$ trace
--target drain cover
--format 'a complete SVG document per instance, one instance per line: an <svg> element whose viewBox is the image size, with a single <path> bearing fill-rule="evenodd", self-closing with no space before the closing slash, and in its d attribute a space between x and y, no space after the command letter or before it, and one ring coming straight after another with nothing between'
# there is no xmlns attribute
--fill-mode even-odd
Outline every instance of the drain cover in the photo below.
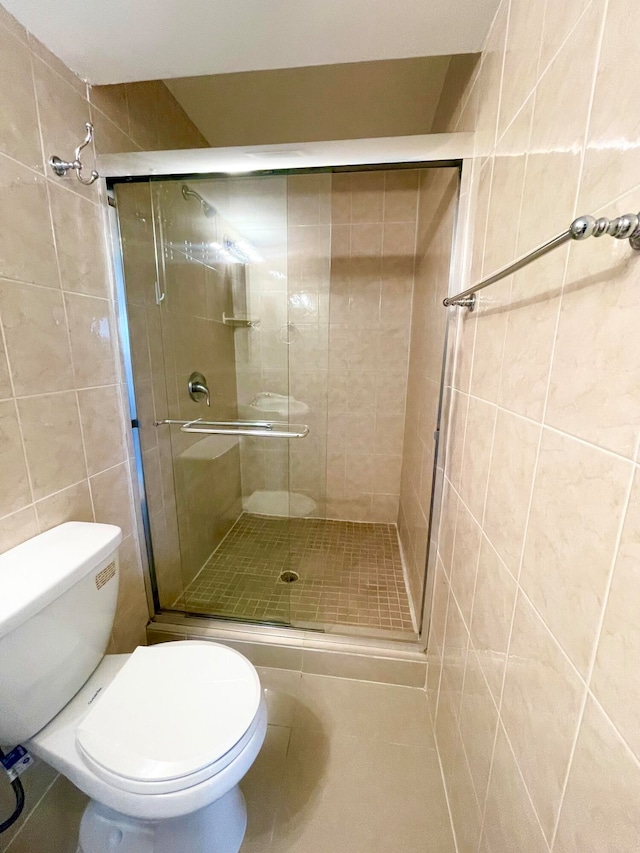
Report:
<svg viewBox="0 0 640 853"><path fill-rule="evenodd" d="M298 580L299 576L297 572L291 571L285 571L280 574L279 578L281 582L288 583L292 583Z"/></svg>

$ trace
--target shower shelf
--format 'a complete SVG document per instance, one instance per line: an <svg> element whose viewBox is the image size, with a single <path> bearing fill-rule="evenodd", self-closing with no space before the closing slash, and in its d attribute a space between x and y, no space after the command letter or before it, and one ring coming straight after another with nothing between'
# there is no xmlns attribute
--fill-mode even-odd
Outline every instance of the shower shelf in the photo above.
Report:
<svg viewBox="0 0 640 853"><path fill-rule="evenodd" d="M254 318L229 316L223 313L222 320L223 324L237 328L250 328L257 329L260 325L260 318Z"/></svg>
<svg viewBox="0 0 640 853"><path fill-rule="evenodd" d="M290 424L282 422L268 421L206 421L199 419L185 421L185 420L168 419L154 422L156 427L164 424L179 425L183 433L197 433L211 435L233 435L278 438L305 438L309 432L308 426L303 424Z"/></svg>

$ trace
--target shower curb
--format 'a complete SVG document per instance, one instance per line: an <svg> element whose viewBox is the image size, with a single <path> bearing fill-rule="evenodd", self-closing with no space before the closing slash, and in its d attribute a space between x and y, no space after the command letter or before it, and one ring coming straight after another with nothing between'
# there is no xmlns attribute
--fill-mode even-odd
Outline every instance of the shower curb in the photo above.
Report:
<svg viewBox="0 0 640 853"><path fill-rule="evenodd" d="M314 674L424 688L426 681L427 656L416 641L412 642L360 637L347 637L286 627L241 625L206 617L184 616L173 614L159 614L147 627L147 643L151 644L184 639L196 639L220 642L241 652L256 666L286 669Z"/></svg>

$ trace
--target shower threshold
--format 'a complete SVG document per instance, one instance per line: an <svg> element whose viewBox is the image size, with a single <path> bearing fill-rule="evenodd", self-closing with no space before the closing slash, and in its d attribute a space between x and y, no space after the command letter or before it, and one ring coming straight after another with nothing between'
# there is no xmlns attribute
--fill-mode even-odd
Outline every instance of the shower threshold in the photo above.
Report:
<svg viewBox="0 0 640 853"><path fill-rule="evenodd" d="M426 681L427 655L423 645L415 636L410 640L406 636L400 641L392 639L388 633L380 637L335 634L287 626L261 625L174 612L159 612L147 627L147 642L151 644L188 639L195 639L223 643L241 651L256 667L267 667L424 688Z"/></svg>

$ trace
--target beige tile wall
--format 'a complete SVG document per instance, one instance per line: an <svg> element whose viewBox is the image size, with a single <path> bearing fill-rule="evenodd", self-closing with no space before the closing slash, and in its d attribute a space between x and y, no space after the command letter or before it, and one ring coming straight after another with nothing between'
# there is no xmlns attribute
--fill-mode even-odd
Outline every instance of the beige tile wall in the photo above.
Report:
<svg viewBox="0 0 640 853"><path fill-rule="evenodd" d="M91 119L96 127L96 148L101 151L202 144L161 83L112 88L106 98L97 90L89 89L0 7L0 74L2 78L0 148L0 552L69 519L115 523L123 528L124 540L121 549L121 587L111 646L112 651L126 651L142 640L148 614L133 514L130 467L112 291L103 234L103 213L100 186L83 187L71 178L57 179L45 164L51 153L68 158L83 134L84 122ZM32 804L49 780L45 771L34 771ZM22 824L2 837L2 850Z"/></svg>
<svg viewBox="0 0 640 853"><path fill-rule="evenodd" d="M562 249L484 292L477 312L460 315L444 501L430 643L429 692L459 851L630 851L640 849L640 729L637 722L640 645L638 618L640 535L638 448L640 433L639 259L625 242L604 238ZM554 235L580 213L614 215L638 209L640 109L630 87L620 84L620 72L632 78L639 73L640 8L618 0L607 3L503 0L491 29L479 69L459 107L452 128L478 128L473 183L476 196L471 277L476 279Z"/></svg>
<svg viewBox="0 0 640 853"><path fill-rule="evenodd" d="M311 433L302 441L270 440L246 438L241 439L242 479L243 496L248 497L256 490L285 490L307 495L316 502L315 515L325 515L328 328L330 252L331 175L321 174L211 182L208 198L215 204L222 204L233 216L233 222L244 235L250 234L262 260L246 267L246 311L260 321L259 328L236 330L236 371L241 418L287 420L286 415L252 409L250 402L258 394L266 392L294 397L308 406L308 412L301 416L290 414L289 421L307 423Z"/></svg>
<svg viewBox="0 0 640 853"><path fill-rule="evenodd" d="M218 191L225 199L237 230L235 239L249 239L261 260L243 267L244 282L236 297L235 312L248 314L259 321L258 328L238 328L234 333L236 345L236 374L238 389L239 415L242 419L286 421L288 416L274 412L264 412L250 405L256 395L267 392L284 396L290 395L290 370L287 323L287 270L288 262L287 199L289 179L283 176L237 179L218 183ZM244 437L241 441L242 485L243 497L248 498L256 491L290 491L289 443L285 440Z"/></svg>
<svg viewBox="0 0 640 853"><path fill-rule="evenodd" d="M419 170L303 175L247 181L235 191L246 201L253 192L270 234L264 238L270 252L265 263L249 266L251 313L262 321L258 331L237 330L239 403L245 408L254 395L264 390L291 396L310 407L306 414L289 418L309 424L309 437L296 442L242 440L243 495L258 489L285 489L311 497L316 503L316 516L353 520L395 522L398 516L416 239ZM271 269L282 274L282 278L269 275ZM253 418L260 414L244 409Z"/></svg>
<svg viewBox="0 0 640 853"><path fill-rule="evenodd" d="M331 212L332 175L328 174L294 175L287 178L287 320L289 324L289 393L297 400L304 401L310 410L304 417L292 417L293 421L302 421L309 425L309 435L303 439L289 442L289 479L291 491L307 495L316 502L316 516L327 517L328 507L327 492L328 396L330 338L329 305L331 286Z"/></svg>
<svg viewBox="0 0 640 853"><path fill-rule="evenodd" d="M436 428L441 379L446 320L441 304L448 291L454 223L457 209L459 174L457 169L423 169L419 174L418 211L410 343L400 495L398 514L398 531L406 567L409 590L415 613L420 612L425 574L434 459L434 432Z"/></svg>
<svg viewBox="0 0 640 853"><path fill-rule="evenodd" d="M415 252L419 170L334 173L332 181L331 239L332 243L329 326L327 480L327 515L332 518L393 523L397 522L402 461Z"/></svg>

